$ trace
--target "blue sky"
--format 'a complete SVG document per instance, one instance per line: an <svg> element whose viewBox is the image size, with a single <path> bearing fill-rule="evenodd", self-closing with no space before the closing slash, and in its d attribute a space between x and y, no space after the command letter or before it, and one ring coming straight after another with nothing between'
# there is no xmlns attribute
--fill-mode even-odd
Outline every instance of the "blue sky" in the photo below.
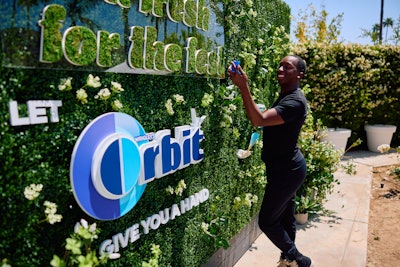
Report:
<svg viewBox="0 0 400 267"><path fill-rule="evenodd" d="M344 13L340 37L344 38L344 43L351 43L372 44L368 38L363 38L359 37L362 33L361 27L362 28L370 30L375 23L379 23L380 17L380 12L381 0L282 0L287 3L291 9L291 15L298 18L298 11L300 10L307 11L309 5L313 4L319 12L321 10L323 4L328 14L328 22L334 17L341 13ZM400 0L384 0L384 19L389 17L396 21L400 14ZM383 39L385 39L385 29L383 32ZM295 23L291 25L292 29L295 27ZM388 37L390 36L390 32L388 32Z"/></svg>

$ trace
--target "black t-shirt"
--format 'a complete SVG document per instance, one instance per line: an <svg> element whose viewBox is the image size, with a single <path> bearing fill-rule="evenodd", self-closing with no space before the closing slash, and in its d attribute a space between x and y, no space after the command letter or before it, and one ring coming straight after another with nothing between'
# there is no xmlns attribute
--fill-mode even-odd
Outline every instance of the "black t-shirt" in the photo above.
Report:
<svg viewBox="0 0 400 267"><path fill-rule="evenodd" d="M301 90L299 89L285 94L281 94L272 107L276 109L279 115L281 116L285 123L280 125L263 127L263 145L262 158L264 162L279 161L286 161L294 160L299 151L297 143L300 131L307 114L307 102L305 97Z"/></svg>

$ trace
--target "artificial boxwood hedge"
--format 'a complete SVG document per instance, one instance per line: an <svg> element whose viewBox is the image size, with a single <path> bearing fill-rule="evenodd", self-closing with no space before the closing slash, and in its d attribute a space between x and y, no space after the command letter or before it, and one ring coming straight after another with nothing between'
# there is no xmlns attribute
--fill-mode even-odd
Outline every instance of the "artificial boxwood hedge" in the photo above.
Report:
<svg viewBox="0 0 400 267"><path fill-rule="evenodd" d="M206 139L201 143L205 154L204 161L149 184L142 198L132 211L120 219L110 222L97 221L97 225L101 230L98 241L102 241L138 222L205 188L211 192L208 201L143 237L138 241L121 250L121 259L111 262L109 266L139 266L151 256L150 249L152 243L159 245L162 252L159 266L197 266L206 261L217 248L216 239L202 232L202 223L223 217L227 223L218 231L217 238L228 239L239 231L257 211L258 203L250 206L234 202L235 196L244 199L247 193L260 198L263 191L264 172L257 156L241 162L237 159L236 149L246 147L252 130L240 106L232 112L232 124L221 110L229 102L222 97L228 93L219 91L219 80L195 79L176 77L104 74L92 73L101 76L100 82L105 85L117 80L125 90L119 98L124 105L120 111L133 115L148 132L167 129L190 123L190 107L196 107L197 115L207 115L202 127ZM47 71L31 70L3 69L1 89L1 112L4 121L1 125L2 146L0 154L3 161L1 173L2 219L1 243L0 247L1 255L13 266L42 266L50 261L53 254L63 255L65 238L71 233L76 222L83 218L90 222L96 221L82 212L72 195L69 179L70 158L74 144L83 128L95 117L112 109L111 103L93 98L98 89L86 88L89 103L83 104L76 99L74 90L60 92L57 88L60 79L71 76L73 89L78 88L85 84L88 73L53 72L50 78ZM59 109L60 123L10 127L9 122L8 102L12 99L21 103L36 99L58 99L63 101L63 106ZM45 218L43 203L46 199L57 204L57 213L63 216L62 222L51 225L40 221ZM29 201L23 196L24 188L32 183L43 184L43 190L37 200ZM171 195L165 191L170 186L175 188L183 178L187 188L182 195ZM206 93L214 96L214 101L208 106L201 101ZM174 114L170 116L165 105L168 99L172 100ZM173 97L177 94L184 97L184 102L179 102ZM230 127L223 127L222 122L228 123ZM95 242L93 248L97 248L100 242ZM27 114L20 110L21 117ZM258 146L254 154L259 154Z"/></svg>

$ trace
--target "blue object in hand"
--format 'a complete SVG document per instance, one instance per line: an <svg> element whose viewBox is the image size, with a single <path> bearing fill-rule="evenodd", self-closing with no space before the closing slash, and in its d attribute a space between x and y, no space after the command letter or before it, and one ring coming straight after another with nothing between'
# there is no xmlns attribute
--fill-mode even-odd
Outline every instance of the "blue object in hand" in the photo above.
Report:
<svg viewBox="0 0 400 267"><path fill-rule="evenodd" d="M240 66L240 61L238 60L234 60L231 68L231 72L234 73L236 72L238 66ZM241 74L240 70L239 72L238 70L238 74Z"/></svg>

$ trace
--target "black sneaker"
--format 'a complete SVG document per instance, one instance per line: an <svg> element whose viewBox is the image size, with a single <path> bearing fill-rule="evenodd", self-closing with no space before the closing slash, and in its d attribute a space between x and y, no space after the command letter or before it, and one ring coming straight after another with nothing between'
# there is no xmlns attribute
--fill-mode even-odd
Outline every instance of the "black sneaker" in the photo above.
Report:
<svg viewBox="0 0 400 267"><path fill-rule="evenodd" d="M289 265L287 266L296 267L311 267L311 260L309 257L302 255L294 246L289 252L287 256L287 257L289 261Z"/></svg>
<svg viewBox="0 0 400 267"><path fill-rule="evenodd" d="M292 261L298 264L293 266L302 267L310 267L312 262L310 258L299 253L300 255L294 260ZM288 265L291 266L293 265Z"/></svg>

